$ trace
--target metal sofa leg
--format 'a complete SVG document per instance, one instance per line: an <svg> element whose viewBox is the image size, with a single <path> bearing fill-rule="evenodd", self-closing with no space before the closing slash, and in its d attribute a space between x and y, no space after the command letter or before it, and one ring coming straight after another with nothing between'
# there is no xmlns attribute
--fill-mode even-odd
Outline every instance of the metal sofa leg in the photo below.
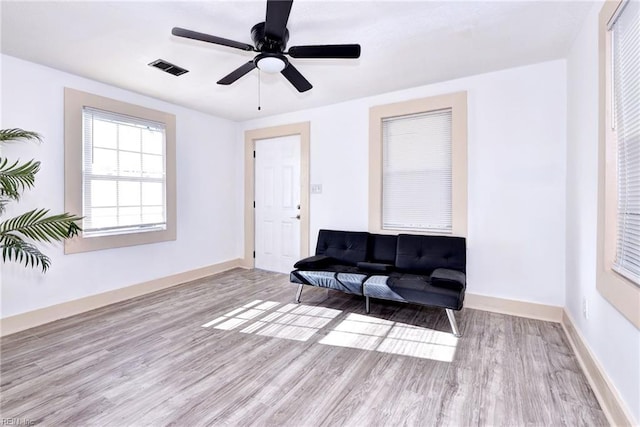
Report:
<svg viewBox="0 0 640 427"><path fill-rule="evenodd" d="M365 310L368 315L370 312L370 298L369 296L365 296Z"/></svg>
<svg viewBox="0 0 640 427"><path fill-rule="evenodd" d="M295 301L296 303L300 303L301 294L303 289L304 284L299 284L299 286L296 295Z"/></svg>
<svg viewBox="0 0 640 427"><path fill-rule="evenodd" d="M454 336L459 337L463 336L461 335L459 331L455 317L453 310L449 309L445 309L453 332Z"/></svg>

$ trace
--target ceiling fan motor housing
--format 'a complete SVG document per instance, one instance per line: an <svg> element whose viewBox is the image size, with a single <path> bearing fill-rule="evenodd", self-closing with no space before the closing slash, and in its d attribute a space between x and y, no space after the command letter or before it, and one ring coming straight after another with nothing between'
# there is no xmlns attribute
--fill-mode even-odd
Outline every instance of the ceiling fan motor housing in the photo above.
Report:
<svg viewBox="0 0 640 427"><path fill-rule="evenodd" d="M274 39L269 37L265 32L265 22L261 22L253 26L251 30L251 37L258 51L268 53L281 53L285 50L289 37L289 31L285 29L282 39Z"/></svg>

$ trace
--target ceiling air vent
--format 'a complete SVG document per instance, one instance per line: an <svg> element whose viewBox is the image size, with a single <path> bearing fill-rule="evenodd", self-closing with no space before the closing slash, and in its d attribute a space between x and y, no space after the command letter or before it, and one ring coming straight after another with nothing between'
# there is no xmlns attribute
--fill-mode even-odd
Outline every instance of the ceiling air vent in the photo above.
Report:
<svg viewBox="0 0 640 427"><path fill-rule="evenodd" d="M159 59L147 64L150 66L157 68L175 76L179 76L188 72L189 71L185 69L161 59Z"/></svg>

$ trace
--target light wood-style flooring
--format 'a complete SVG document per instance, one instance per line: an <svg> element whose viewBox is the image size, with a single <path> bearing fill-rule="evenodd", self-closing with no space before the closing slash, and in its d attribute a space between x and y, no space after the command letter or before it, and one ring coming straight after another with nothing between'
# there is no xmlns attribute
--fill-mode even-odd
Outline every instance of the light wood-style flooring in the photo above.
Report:
<svg viewBox="0 0 640 427"><path fill-rule="evenodd" d="M332 426L551 426L606 425L606 420L559 324L468 309L456 313L463 337L453 338L444 310L373 301L371 314L365 316L363 298L306 286L300 305L293 304L296 287L288 282L288 276L257 270L238 269L59 321L3 338L0 343L1 369L0 409L2 418L16 418L47 426L165 426L245 425Z"/></svg>

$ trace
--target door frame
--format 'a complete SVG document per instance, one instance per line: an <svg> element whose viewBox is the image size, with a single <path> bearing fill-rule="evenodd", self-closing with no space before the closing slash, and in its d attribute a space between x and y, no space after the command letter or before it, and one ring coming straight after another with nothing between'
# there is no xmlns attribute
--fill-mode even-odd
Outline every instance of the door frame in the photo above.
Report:
<svg viewBox="0 0 640 427"><path fill-rule="evenodd" d="M255 141L265 139L295 135L299 135L300 139L300 254L301 258L309 256L310 211L309 207L310 177L309 169L310 159L310 121L291 124L250 130L245 131L244 154L244 190L245 194L244 209L244 256L241 265L246 268L255 268L255 262L254 254L255 248L255 212L254 208L255 192L255 162L254 157Z"/></svg>

